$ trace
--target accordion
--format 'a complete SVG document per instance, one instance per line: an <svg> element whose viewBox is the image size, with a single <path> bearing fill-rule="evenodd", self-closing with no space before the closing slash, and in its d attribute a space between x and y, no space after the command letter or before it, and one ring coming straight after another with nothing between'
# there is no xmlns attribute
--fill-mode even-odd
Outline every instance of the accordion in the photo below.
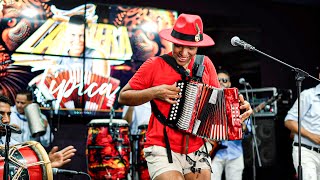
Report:
<svg viewBox="0 0 320 180"><path fill-rule="evenodd" d="M240 112L240 108L238 92L238 88L217 88L192 80L190 81L180 81L176 84L181 90L180 95L182 97L175 100L179 103L171 105L168 117L169 124L172 124L179 129L187 133L193 134L197 136L211 140L237 140L242 139L242 130L241 119L239 118Z"/></svg>

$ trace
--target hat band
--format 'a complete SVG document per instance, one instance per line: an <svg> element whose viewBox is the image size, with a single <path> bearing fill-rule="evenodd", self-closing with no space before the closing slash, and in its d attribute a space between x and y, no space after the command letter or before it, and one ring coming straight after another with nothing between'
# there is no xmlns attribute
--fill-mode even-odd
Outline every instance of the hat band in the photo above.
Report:
<svg viewBox="0 0 320 180"><path fill-rule="evenodd" d="M203 39L203 34L191 35L186 34L178 32L173 29L171 33L171 36L181 40L196 42L204 40Z"/></svg>

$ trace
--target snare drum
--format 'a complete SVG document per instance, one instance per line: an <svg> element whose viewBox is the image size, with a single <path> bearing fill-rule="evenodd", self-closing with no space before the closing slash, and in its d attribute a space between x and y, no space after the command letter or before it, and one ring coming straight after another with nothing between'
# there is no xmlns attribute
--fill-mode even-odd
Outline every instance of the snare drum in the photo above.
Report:
<svg viewBox="0 0 320 180"><path fill-rule="evenodd" d="M9 180L16 180L20 179L27 180L53 180L52 169L51 164L47 153L40 143L33 141L29 141L22 144L11 146L10 145L8 159L9 157ZM3 178L5 159L5 147L0 145L0 178Z"/></svg>
<svg viewBox="0 0 320 180"><path fill-rule="evenodd" d="M127 121L119 119L114 119L111 121L108 119L93 119L88 125L87 150L86 152L87 156L87 162L88 172L93 179L126 179L129 171L130 165L129 159L130 155L129 127Z"/></svg>

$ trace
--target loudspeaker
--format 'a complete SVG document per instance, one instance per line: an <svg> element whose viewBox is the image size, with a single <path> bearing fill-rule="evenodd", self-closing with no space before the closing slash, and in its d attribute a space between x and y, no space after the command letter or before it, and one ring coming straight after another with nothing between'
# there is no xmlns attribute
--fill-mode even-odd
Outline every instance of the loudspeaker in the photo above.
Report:
<svg viewBox="0 0 320 180"><path fill-rule="evenodd" d="M252 135L250 135L244 139L242 145L243 145L244 157L245 168L243 174L243 180L254 180L256 175L256 179L263 180L293 180L295 175L295 170L293 166L292 157L292 139L290 139L290 131L284 125L284 120L287 113L292 104L290 97L289 99L281 99L278 103L278 111L277 115L272 117L270 116L255 117L256 135L258 148L261 161L262 167L259 167L258 160L255 151L255 165L253 169L252 150Z"/></svg>
<svg viewBox="0 0 320 180"><path fill-rule="evenodd" d="M272 166L276 161L276 138L275 117L255 117L256 141L259 151L259 153L262 165L264 167ZM253 163L253 156L252 151L253 153L252 142L253 138L252 135L248 135L248 136L244 138L242 145L243 145L244 156L244 160L245 166L250 167L252 167ZM255 153L255 162L258 168L258 159L256 153L256 149L254 149Z"/></svg>

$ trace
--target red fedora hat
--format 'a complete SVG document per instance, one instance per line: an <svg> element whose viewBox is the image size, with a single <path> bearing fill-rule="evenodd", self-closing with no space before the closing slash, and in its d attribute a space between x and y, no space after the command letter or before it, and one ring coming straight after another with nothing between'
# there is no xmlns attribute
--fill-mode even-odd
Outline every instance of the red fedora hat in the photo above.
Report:
<svg viewBox="0 0 320 180"><path fill-rule="evenodd" d="M201 19L200 16L196 15L184 14L180 14L175 23L173 28L165 29L160 31L159 33L160 37L164 39L173 43L188 46L194 46L198 47L201 46L210 46L215 44L212 38L209 36L203 33L203 24Z"/></svg>

